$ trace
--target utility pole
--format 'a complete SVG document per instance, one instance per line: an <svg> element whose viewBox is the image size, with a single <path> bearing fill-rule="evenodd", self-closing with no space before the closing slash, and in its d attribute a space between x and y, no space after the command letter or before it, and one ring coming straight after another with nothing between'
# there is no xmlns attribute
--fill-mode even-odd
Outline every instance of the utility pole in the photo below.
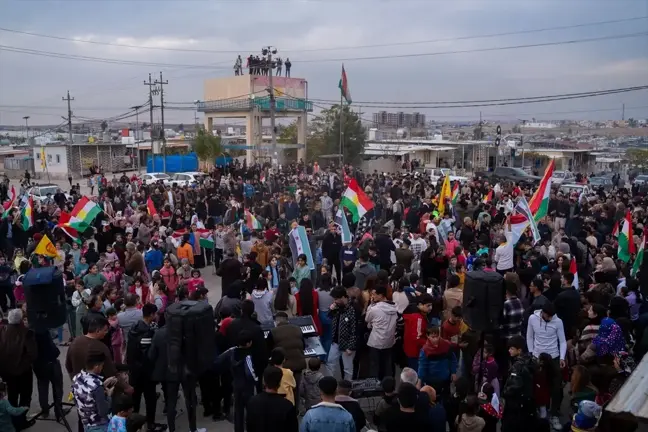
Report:
<svg viewBox="0 0 648 432"><path fill-rule="evenodd" d="M69 144L70 146L73 142L72 127L72 122L71 120L72 116L71 105L71 101L74 101L74 98L72 98L71 99L69 89L67 92L67 97L63 97L62 99L63 101L67 101L68 111L68 115L67 119L68 123Z"/></svg>
<svg viewBox="0 0 648 432"><path fill-rule="evenodd" d="M154 109L153 100L153 94L157 95L159 91L152 79L150 72L149 74L148 82L144 80L144 85L149 86L149 107L150 121L149 125L150 129L151 150L152 152L154 147L153 132L153 107ZM155 168L155 158L153 158L153 168Z"/></svg>
<svg viewBox="0 0 648 432"><path fill-rule="evenodd" d="M269 92L270 110L271 141L271 145L272 151L271 160L275 161L275 156L277 153L277 142L275 120L276 103L275 98L275 94L273 84L273 72L272 55L277 53L277 48L270 46L262 48L262 53L265 57L267 54L268 80L269 88L266 90Z"/></svg>
<svg viewBox="0 0 648 432"><path fill-rule="evenodd" d="M622 104L622 119L624 122L625 118L625 104Z"/></svg>
<svg viewBox="0 0 648 432"><path fill-rule="evenodd" d="M164 95L163 86L169 83L165 80L164 82L162 72L160 72L160 81L156 80L155 84L160 86L160 97L161 119L161 131L162 135L163 157L163 172L167 173L166 172L166 137L165 132L164 109Z"/></svg>
<svg viewBox="0 0 648 432"><path fill-rule="evenodd" d="M31 116L24 116L23 119L25 120L26 128L26 141L28 141L29 137L29 132L28 121L30 117Z"/></svg>
<svg viewBox="0 0 648 432"><path fill-rule="evenodd" d="M139 145L138 133L139 127L139 110L144 106L140 105L137 105L132 107L129 109L134 109L136 113L136 120L135 139L137 156L136 158L138 171L140 170L141 166L140 160Z"/></svg>

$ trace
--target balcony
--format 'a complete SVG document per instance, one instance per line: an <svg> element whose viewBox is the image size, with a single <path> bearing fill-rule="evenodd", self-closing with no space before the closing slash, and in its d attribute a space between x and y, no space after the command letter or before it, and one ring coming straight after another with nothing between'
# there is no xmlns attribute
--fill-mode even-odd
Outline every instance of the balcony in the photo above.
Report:
<svg viewBox="0 0 648 432"><path fill-rule="evenodd" d="M262 111L270 111L270 97L258 97L256 98L233 99L199 102L196 109L200 112L211 112L246 111L250 111L255 107ZM276 112L302 112L305 110L309 112L313 110L312 102L303 99L287 98L275 98Z"/></svg>

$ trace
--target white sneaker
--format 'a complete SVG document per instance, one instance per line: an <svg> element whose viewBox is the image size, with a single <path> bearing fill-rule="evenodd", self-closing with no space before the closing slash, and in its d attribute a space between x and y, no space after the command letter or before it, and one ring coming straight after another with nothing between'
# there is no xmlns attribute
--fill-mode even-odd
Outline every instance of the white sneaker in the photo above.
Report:
<svg viewBox="0 0 648 432"><path fill-rule="evenodd" d="M553 430L560 431L564 428L563 427L559 418L555 416L552 416L550 419L550 424Z"/></svg>

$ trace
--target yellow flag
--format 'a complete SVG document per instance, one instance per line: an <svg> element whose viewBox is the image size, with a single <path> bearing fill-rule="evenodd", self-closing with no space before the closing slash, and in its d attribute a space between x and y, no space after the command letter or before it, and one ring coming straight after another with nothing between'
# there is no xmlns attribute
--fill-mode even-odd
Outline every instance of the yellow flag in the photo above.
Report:
<svg viewBox="0 0 648 432"><path fill-rule="evenodd" d="M41 161L41 169L43 169L43 171L46 167L46 160L45 147L41 147L41 151L40 155Z"/></svg>
<svg viewBox="0 0 648 432"><path fill-rule="evenodd" d="M440 216L443 217L445 210L446 204L446 200L451 198L450 176L446 175L439 195L438 210Z"/></svg>
<svg viewBox="0 0 648 432"><path fill-rule="evenodd" d="M35 254L49 257L53 258L58 256L56 248L47 235L44 235L36 247L34 251Z"/></svg>

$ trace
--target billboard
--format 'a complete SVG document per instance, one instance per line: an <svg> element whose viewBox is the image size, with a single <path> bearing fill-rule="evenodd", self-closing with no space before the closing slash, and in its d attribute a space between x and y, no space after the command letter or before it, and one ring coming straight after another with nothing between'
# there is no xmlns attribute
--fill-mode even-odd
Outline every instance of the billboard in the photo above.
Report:
<svg viewBox="0 0 648 432"><path fill-rule="evenodd" d="M289 97L303 99L306 97L306 89L307 83L305 79L299 78L277 77L273 77L273 87L275 91L275 97L279 98L284 97ZM259 95L266 92L266 90L269 86L269 76L252 76L252 91Z"/></svg>

